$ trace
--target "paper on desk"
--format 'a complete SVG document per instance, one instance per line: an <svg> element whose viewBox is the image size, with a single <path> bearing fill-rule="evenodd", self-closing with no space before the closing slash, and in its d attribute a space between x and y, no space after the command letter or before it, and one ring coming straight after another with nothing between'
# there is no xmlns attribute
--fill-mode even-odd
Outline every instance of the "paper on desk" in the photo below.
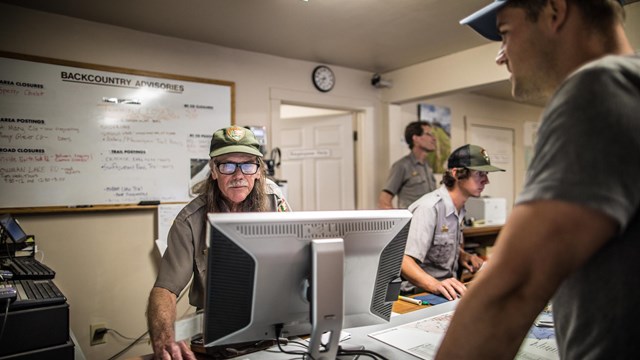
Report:
<svg viewBox="0 0 640 360"><path fill-rule="evenodd" d="M452 318L454 310L437 315L369 334L373 338L422 359L428 360L433 359ZM553 328L542 328L533 326L520 346L516 359L521 360L527 359L548 360L555 360L559 359Z"/></svg>
<svg viewBox="0 0 640 360"><path fill-rule="evenodd" d="M391 328L369 334L369 336L401 350L423 359L431 359L434 357L448 327L450 320L453 315L453 310L445 313L396 327Z"/></svg>
<svg viewBox="0 0 640 360"><path fill-rule="evenodd" d="M162 257L168 245L168 236L169 230L174 220L178 214L186 204L162 204L157 206L158 224L158 239L155 240L158 250Z"/></svg>
<svg viewBox="0 0 640 360"><path fill-rule="evenodd" d="M553 315L552 310L552 305L548 304L543 311L539 314L534 323L535 326L540 327L554 327Z"/></svg>

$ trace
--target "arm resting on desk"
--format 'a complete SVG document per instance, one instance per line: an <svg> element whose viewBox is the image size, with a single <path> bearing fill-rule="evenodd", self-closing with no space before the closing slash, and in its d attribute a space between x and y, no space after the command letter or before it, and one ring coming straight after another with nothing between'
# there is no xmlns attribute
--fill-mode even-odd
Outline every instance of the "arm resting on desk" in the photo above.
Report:
<svg viewBox="0 0 640 360"><path fill-rule="evenodd" d="M513 359L536 316L545 306L562 281L587 261L614 235L616 224L611 218L595 210L560 201L542 200L515 206L507 224L500 233L489 267L478 274L466 296L461 299L438 353L435 359Z"/></svg>
<svg viewBox="0 0 640 360"><path fill-rule="evenodd" d="M174 326L176 318L176 295L165 289L157 287L154 287L151 291L149 298L148 311L147 316L150 335L155 358L160 359L197 359L185 342L176 343Z"/></svg>
<svg viewBox="0 0 640 360"><path fill-rule="evenodd" d="M457 299L458 294L463 295L466 289L465 285L453 277L451 278L440 281L431 276L422 269L414 258L408 255L404 255L402 263L402 275L414 285L427 291L434 294L441 294L449 300Z"/></svg>

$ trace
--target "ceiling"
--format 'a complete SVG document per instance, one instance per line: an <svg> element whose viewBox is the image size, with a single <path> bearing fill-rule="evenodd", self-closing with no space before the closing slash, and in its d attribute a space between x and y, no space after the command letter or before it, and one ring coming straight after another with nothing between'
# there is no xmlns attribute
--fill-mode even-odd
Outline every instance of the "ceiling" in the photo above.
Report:
<svg viewBox="0 0 640 360"><path fill-rule="evenodd" d="M0 0L0 2L141 31L289 58L344 67L377 73L384 73L485 44L486 40L467 27L459 25L459 20L490 2L489 0L225 0L118 0L100 1L78 0ZM506 81L473 91L488 96L511 100L509 83Z"/></svg>

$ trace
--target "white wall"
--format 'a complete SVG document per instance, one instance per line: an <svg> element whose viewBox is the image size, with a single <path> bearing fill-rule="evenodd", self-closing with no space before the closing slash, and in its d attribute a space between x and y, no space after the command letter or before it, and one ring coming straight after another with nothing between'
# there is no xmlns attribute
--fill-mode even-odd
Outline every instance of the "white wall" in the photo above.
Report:
<svg viewBox="0 0 640 360"><path fill-rule="evenodd" d="M452 150L467 143L469 138L464 119L482 119L494 121L498 124L502 123L506 126L516 128L515 139L516 146L514 155L515 177L515 196L522 190L525 171L525 159L523 142L524 122L538 122L543 109L539 107L520 104L514 102L487 98L481 96L466 94L454 94L405 103L399 106L401 113L396 120L391 122L389 134L391 146L388 152L393 155L389 161L393 162L408 152L406 145L397 141L403 137L404 128L408 123L417 119L417 103L425 103L451 108L451 146Z"/></svg>
<svg viewBox="0 0 640 360"><path fill-rule="evenodd" d="M636 2L625 6L626 18L625 28L630 41L637 53L640 53L640 2Z"/></svg>

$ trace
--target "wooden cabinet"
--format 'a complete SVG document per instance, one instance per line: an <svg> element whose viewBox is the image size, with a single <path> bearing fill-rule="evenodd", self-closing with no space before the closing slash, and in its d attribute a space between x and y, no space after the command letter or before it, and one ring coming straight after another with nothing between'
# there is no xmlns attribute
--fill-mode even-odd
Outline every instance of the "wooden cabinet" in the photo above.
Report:
<svg viewBox="0 0 640 360"><path fill-rule="evenodd" d="M465 249L475 253L484 258L487 258L490 254L490 250L494 243L503 225L493 225L491 226L468 227L463 230Z"/></svg>
<svg viewBox="0 0 640 360"><path fill-rule="evenodd" d="M502 225L498 225L494 226L490 226L468 227L463 230L465 251L476 254L485 260L489 258L491 254L491 250L502 227ZM473 280L473 274L469 273L466 269L459 269L458 275L462 282L467 282Z"/></svg>

